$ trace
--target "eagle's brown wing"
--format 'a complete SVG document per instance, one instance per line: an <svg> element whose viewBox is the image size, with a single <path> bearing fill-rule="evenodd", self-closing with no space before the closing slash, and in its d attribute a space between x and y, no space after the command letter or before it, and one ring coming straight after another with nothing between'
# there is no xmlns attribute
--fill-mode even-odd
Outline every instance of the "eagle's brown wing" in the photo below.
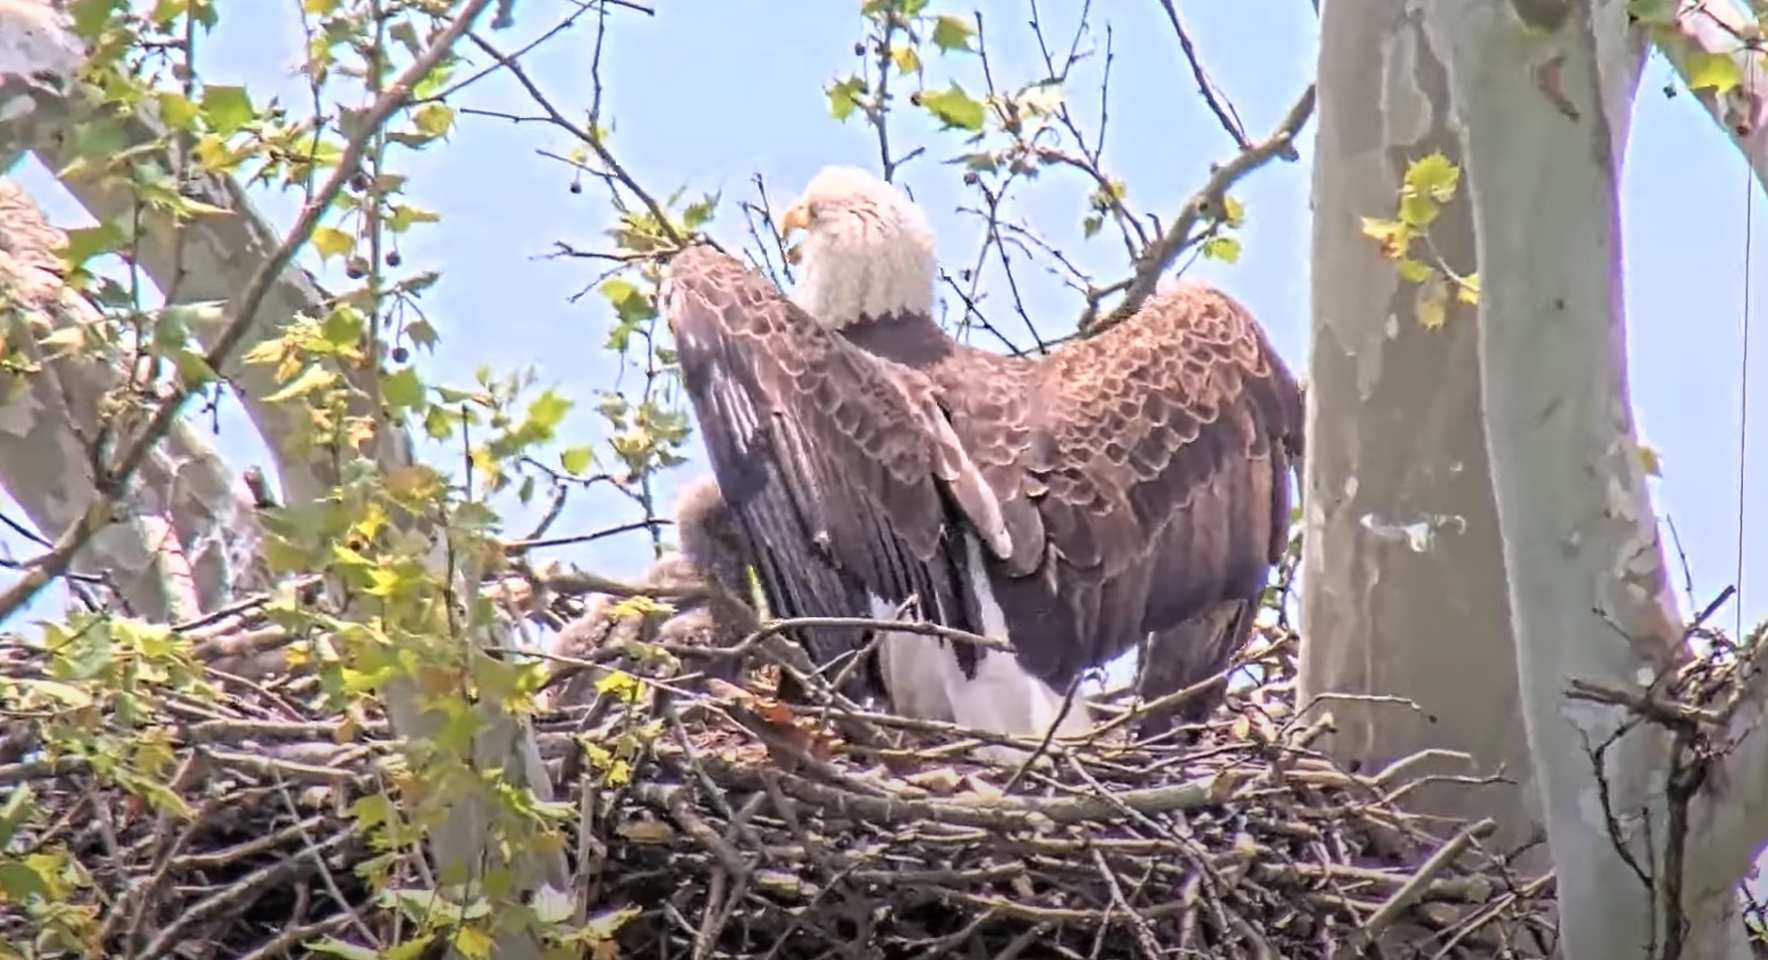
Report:
<svg viewBox="0 0 1768 960"><path fill-rule="evenodd" d="M1129 320L1108 332L1063 347L1035 366L1036 382L1015 387L1010 376L967 388L964 404L994 417L954 415L974 458L996 481L1016 549L995 567L994 590L1011 621L1012 637L1025 667L1057 683L1114 658L1154 630L1179 638L1205 634L1211 613L1221 601L1255 601L1286 544L1289 504L1288 471L1301 450L1302 408L1299 386L1247 309L1214 288L1186 283L1155 295ZM1223 659L1220 649L1177 651L1167 642L1158 655L1195 657L1189 668L1169 663L1162 675L1186 683L1203 678L1190 675ZM1042 528L1040 542L1028 543L1020 528L1033 522ZM1021 498L1036 507L1035 521L1026 520Z"/></svg>
<svg viewBox="0 0 1768 960"><path fill-rule="evenodd" d="M705 246L679 252L670 265L663 308L674 333L679 361L719 487L744 533L772 614L777 617L871 617L871 594L893 603L918 595L928 617L952 625L966 622L950 558L960 556L946 530L953 502L992 550L1010 549L995 499L935 403L933 386L924 376L866 353L820 326L760 274ZM857 640L851 633L838 637L802 637L820 664L850 649Z"/></svg>

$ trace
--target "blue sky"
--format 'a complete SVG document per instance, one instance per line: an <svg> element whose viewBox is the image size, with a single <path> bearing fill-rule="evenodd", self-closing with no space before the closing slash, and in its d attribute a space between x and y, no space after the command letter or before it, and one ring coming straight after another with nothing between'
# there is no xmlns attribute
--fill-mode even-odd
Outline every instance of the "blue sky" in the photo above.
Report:
<svg viewBox="0 0 1768 960"><path fill-rule="evenodd" d="M1665 458L1657 503L1675 522L1692 564L1697 607L1735 578L1739 415L1747 217L1753 208L1757 241L1767 241L1768 210L1741 160L1689 95L1664 96L1671 72L1655 60L1641 86L1624 197L1633 392L1645 439ZM723 190L726 198L714 231L728 242L744 239L735 200L752 197L750 177L762 173L777 203L789 198L825 163L877 166L877 141L862 124L830 120L822 87L856 68L851 46L862 35L857 1L661 0L655 17L615 11L601 66L614 152L651 192ZM502 370L527 367L580 402L566 424L569 443L603 436L592 398L618 375L617 363L601 350L611 313L596 295L569 302L597 273L593 262L545 256L555 240L597 248L610 211L596 186L568 193L569 170L536 152L569 148L566 135L546 125L464 115L447 145L404 161L413 197L445 218L401 245L406 268L443 271L426 307L444 339L423 370L432 382L466 383L481 363ZM1134 208L1170 215L1233 147L1202 103L1175 38L1156 0L1096 2L1092 44L1102 47L1108 23L1114 52L1107 165L1126 182ZM1235 190L1248 212L1238 263L1198 262L1192 273L1223 285L1253 308L1297 371L1306 369L1312 126L1296 163L1270 165ZM1192 3L1179 7L1215 82L1234 102L1250 136L1265 137L1310 79L1316 55L1316 23L1307 3ZM245 83L260 102L274 94L304 110L305 88L292 75L301 47L295 2L286 0L249 21L241 4L223 4L223 25L202 45L198 70L212 82ZM957 170L937 162L963 151L958 140L906 115L893 132L899 143L929 142L929 152L901 176L933 218L947 265L973 258L979 235L976 222L953 211L964 195ZM1083 185L1073 176L1044 176L1016 209L1102 278L1121 276L1124 255L1109 231L1080 244ZM934 0L934 10L983 13L995 77L1005 87L1042 75L1023 0L949 4ZM527 70L568 114L589 100L592 18L526 57ZM1760 323L1768 290L1758 283L1751 312L1756 323L1749 473L1756 490L1768 489L1768 331ZM1748 516L1743 602L1747 623L1768 615L1768 504ZM648 541L638 534L557 551L562 559L613 574L635 574L649 559ZM1077 297L1050 279L1024 271L1027 301L1045 337L1066 333L1077 313ZM576 499L552 534L586 533L635 519L624 500L606 495ZM515 29L487 35L507 52L521 46L568 11L560 0L521 0ZM455 105L529 115L537 113L515 81L497 76L472 86ZM17 171L54 220L67 227L88 222L82 211L33 163ZM234 405L216 443L238 465L267 462ZM1098 57L1079 69L1071 94L1085 119L1096 117ZM1080 7L1043 0L1052 41L1065 46ZM292 221L296 198L259 191L260 208L282 226ZM929 83L942 84L948 68L975 90L976 62L930 63ZM697 462L659 481L665 497L677 479L701 468ZM1752 269L1763 278L1768 252L1756 249ZM7 542L16 557L35 553L15 539Z"/></svg>

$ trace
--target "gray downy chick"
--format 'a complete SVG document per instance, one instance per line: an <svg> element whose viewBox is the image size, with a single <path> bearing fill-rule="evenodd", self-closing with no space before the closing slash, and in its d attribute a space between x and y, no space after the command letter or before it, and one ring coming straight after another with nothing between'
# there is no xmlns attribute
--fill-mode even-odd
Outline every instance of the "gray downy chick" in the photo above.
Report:
<svg viewBox="0 0 1768 960"><path fill-rule="evenodd" d="M595 597L583 615L561 628L554 648L562 655L585 659L610 646L638 642L660 643L680 647L727 649L739 644L761 626L755 610L746 602L745 559L734 523L710 473L683 484L673 508L680 549L661 556L637 583L654 588L685 584L704 587L704 596L667 599L674 612L620 615L616 608L622 598L603 595ZM682 671L730 681L737 677L739 665L732 657L682 655ZM573 675L554 694L554 708L585 704L594 698L594 675L587 670Z"/></svg>

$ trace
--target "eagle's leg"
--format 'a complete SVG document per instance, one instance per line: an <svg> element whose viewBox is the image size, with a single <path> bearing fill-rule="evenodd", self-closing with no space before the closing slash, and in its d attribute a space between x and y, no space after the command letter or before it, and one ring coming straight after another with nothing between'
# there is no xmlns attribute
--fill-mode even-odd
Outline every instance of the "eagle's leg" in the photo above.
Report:
<svg viewBox="0 0 1768 960"><path fill-rule="evenodd" d="M1256 603L1243 600L1220 602L1174 627L1153 635L1138 663L1136 692L1144 704L1210 679L1225 670L1249 637L1256 614ZM1177 724L1202 723L1224 701L1227 684L1225 677L1182 702L1144 714L1138 725L1144 739L1168 733Z"/></svg>

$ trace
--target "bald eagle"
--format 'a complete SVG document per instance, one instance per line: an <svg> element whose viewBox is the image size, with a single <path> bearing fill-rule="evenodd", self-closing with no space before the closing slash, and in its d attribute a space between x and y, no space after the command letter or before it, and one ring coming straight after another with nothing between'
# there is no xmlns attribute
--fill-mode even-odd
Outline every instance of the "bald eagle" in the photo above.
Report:
<svg viewBox="0 0 1768 960"><path fill-rule="evenodd" d="M1022 736L1042 736L1061 697L1086 669L1108 662L1153 634L1159 670L1149 672L1144 692L1155 696L1218 673L1250 628L1252 611L1286 540L1289 468L1301 449L1298 385L1244 306L1214 288L1183 282L1158 293L1124 324L1035 358L1003 356L959 343L939 328L932 314L937 264L925 214L891 185L857 168L823 170L781 217L785 232L803 231L797 287L791 300L756 272L704 246L688 248L670 264L663 300L687 385L718 482L765 573L763 588L776 615L857 615L914 594L926 619L1009 641L1014 657L971 644L914 638L947 662L944 704L960 722ZM1035 677L1041 696L1011 709L972 686L1012 675ZM1085 712L1073 709L1059 733L1085 725Z"/></svg>

